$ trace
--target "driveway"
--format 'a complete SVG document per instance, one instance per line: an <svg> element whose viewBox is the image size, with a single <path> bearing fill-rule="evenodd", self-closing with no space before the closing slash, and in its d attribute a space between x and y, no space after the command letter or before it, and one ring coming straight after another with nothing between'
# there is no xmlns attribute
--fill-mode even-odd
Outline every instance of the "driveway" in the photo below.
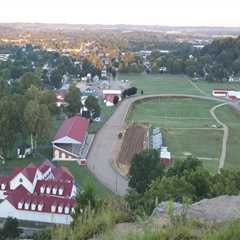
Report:
<svg viewBox="0 0 240 240"><path fill-rule="evenodd" d="M159 95L144 95L133 97L128 98L123 101L118 107L114 113L96 135L87 159L89 170L95 175L98 180L113 192L118 195L123 196L127 193L128 185L128 179L120 175L117 171L112 168L112 162L119 152L116 152L116 147L119 140L118 137L118 133L124 129L127 125L125 121L128 112L132 104L133 103L140 100L147 99L162 97L181 97L196 98L201 99L218 101L220 103L226 103L226 101L221 99L216 99L211 97L203 96L192 95L174 94L163 94Z"/></svg>

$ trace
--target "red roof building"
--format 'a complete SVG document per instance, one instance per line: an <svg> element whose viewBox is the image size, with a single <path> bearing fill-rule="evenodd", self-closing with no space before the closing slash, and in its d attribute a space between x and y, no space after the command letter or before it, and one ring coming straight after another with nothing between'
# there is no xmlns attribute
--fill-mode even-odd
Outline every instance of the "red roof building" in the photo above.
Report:
<svg viewBox="0 0 240 240"><path fill-rule="evenodd" d="M83 154L86 141L88 134L89 120L86 118L79 116L75 116L73 117L68 119L64 121L62 125L57 132L52 143L53 145L53 160L62 160L66 161L71 160L79 161L82 160L82 154ZM85 165L86 161L84 161Z"/></svg>
<svg viewBox="0 0 240 240"><path fill-rule="evenodd" d="M54 166L49 160L45 160L41 165L37 166L31 164L24 168L16 168L10 176L0 176L0 199L4 200L0 204L0 218L11 217L16 217L21 220L41 222L48 222L64 224L69 224L72 220L70 214L77 202L73 199L76 195L77 190L74 184L74 178L67 168ZM50 212L52 216L49 216Z"/></svg>

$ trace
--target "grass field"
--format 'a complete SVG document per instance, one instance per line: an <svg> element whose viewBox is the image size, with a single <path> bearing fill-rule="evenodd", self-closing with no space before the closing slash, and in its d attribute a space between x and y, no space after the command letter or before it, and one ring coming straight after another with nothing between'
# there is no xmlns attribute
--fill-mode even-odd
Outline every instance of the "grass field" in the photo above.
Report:
<svg viewBox="0 0 240 240"><path fill-rule="evenodd" d="M152 101L148 101L141 104L137 104L132 112L128 116L128 120L131 122L147 122L156 127L161 127L164 136L164 140L170 151L172 152L173 158L178 159L185 158L188 153L203 160L205 166L212 172L216 171L218 166L218 158L220 157L223 132L218 126L216 122L212 117L209 110L218 103L217 102L204 100L192 99L176 99L164 99Z"/></svg>
<svg viewBox="0 0 240 240"><path fill-rule="evenodd" d="M234 109L229 106L224 106L216 111L216 113L219 119L227 124L229 128L229 138L227 150L227 157L225 163L225 168L230 169L236 169L240 170L240 113L238 112Z"/></svg>
<svg viewBox="0 0 240 240"><path fill-rule="evenodd" d="M200 95L199 91L194 88L189 82L190 78L186 76L182 75L170 75L166 74L160 75L161 74L151 75L147 75L143 73L144 74L120 74L118 77L119 80L125 79L130 81L132 86L136 86L139 90L143 90L145 95L146 94L156 94L171 93L182 94L180 93L189 94L195 94Z"/></svg>
<svg viewBox="0 0 240 240"><path fill-rule="evenodd" d="M240 83L211 83L201 80L191 83L192 79L187 76L183 75L158 74L147 75L143 73L141 74L136 74L119 74L118 77L119 80L129 80L133 86L136 86L140 90L144 90L144 94L163 94L161 93L185 94L206 95L211 96L211 91L215 88L231 89L240 90Z"/></svg>

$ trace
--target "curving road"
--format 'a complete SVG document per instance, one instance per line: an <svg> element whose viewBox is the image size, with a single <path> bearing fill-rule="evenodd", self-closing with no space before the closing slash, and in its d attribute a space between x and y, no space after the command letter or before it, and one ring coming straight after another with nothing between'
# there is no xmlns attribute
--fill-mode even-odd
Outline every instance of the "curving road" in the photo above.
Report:
<svg viewBox="0 0 240 240"><path fill-rule="evenodd" d="M114 113L96 135L87 159L89 170L95 175L98 180L113 192L121 196L125 195L127 193L128 185L128 180L122 176L115 170L112 167L112 162L117 153L115 150L118 142L118 133L123 130L126 126L126 118L132 104L138 101L149 99L169 97L181 97L194 98L206 100L212 100L217 101L223 104L227 104L225 100L213 98L214 97L192 95L180 94L162 94L158 95L145 95L128 98L123 101L118 107ZM218 121L220 125L224 126L223 124Z"/></svg>
<svg viewBox="0 0 240 240"><path fill-rule="evenodd" d="M218 124L222 126L224 132L223 137L222 144L222 148L221 155L219 161L219 166L218 170L221 171L219 170L223 169L226 157L227 148L227 144L229 135L229 129L227 125L218 119L215 113L215 110L223 106L229 104L227 103L224 103L217 105L212 108L211 108L210 112L212 116L216 121Z"/></svg>

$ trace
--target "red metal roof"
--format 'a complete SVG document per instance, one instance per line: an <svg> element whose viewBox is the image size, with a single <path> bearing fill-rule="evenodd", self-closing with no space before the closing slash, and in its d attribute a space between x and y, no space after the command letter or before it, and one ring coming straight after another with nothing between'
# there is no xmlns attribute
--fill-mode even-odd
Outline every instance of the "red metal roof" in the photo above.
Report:
<svg viewBox="0 0 240 240"><path fill-rule="evenodd" d="M55 137L54 136L54 141L65 137L69 137L81 143L83 142L87 132L87 130L89 126L89 120L85 118L79 116L75 116L73 117L68 119L64 121L62 125L59 129Z"/></svg>
<svg viewBox="0 0 240 240"><path fill-rule="evenodd" d="M45 173L49 168L54 169L55 167L51 161L47 160L46 160L37 168L43 173Z"/></svg>
<svg viewBox="0 0 240 240"><path fill-rule="evenodd" d="M33 165L31 165L26 167L20 172L31 182L35 181L34 180L37 169L37 167Z"/></svg>
<svg viewBox="0 0 240 240"><path fill-rule="evenodd" d="M8 196L7 199L16 209L26 211L34 211L32 210L30 206L28 210L27 210L23 208L21 209L18 208L18 203L21 202L25 202L37 204L43 204L43 208L41 212L50 213L51 213L51 206L53 205L60 206L64 206L62 207L68 206L70 209L76 205L76 201L72 199L58 197L46 195L42 195L30 194L28 192L24 187L20 186L16 190L11 192ZM57 211L54 213L59 214L64 214L64 210L62 213L58 213ZM33 210L38 211L36 207L36 210Z"/></svg>
<svg viewBox="0 0 240 240"><path fill-rule="evenodd" d="M61 166L59 167L57 167L52 170L53 175L55 180L57 181L66 182L73 182L73 177L69 170L65 167Z"/></svg>

